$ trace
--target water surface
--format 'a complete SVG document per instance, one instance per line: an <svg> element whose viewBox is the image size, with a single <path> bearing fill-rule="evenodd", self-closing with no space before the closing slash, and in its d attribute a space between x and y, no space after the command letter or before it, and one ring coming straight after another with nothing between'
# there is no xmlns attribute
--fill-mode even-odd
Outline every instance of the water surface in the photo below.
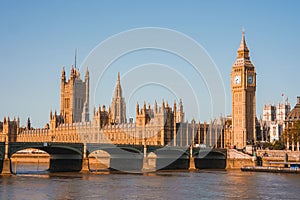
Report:
<svg viewBox="0 0 300 200"><path fill-rule="evenodd" d="M43 166L31 166L25 165L17 169L17 175L0 177L0 199L299 199L300 183L300 175L294 174L283 174L242 172L238 170L220 171L212 171L204 170L191 172L187 171L171 171L140 174L135 174L109 173L109 172L85 174L77 173L50 173L43 171Z"/></svg>

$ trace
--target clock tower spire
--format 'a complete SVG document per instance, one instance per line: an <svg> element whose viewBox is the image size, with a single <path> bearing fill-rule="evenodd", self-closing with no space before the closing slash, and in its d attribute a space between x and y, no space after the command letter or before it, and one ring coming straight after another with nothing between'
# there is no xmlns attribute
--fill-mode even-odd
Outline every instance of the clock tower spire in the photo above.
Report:
<svg viewBox="0 0 300 200"><path fill-rule="evenodd" d="M245 38L245 32L243 28L242 33L242 38L239 49L238 48L238 53L237 58L242 58L250 60L248 59L250 59L249 54L249 50L246 43Z"/></svg>
<svg viewBox="0 0 300 200"><path fill-rule="evenodd" d="M250 62L249 50L246 43L244 29L242 32L242 39L239 47L237 53L237 58L232 68L231 75L231 81L232 103L232 130L233 136L231 142L230 140L231 145L236 145L237 148L242 148L249 144L255 143L256 139L255 127L256 107L256 73L255 68L251 61Z"/></svg>

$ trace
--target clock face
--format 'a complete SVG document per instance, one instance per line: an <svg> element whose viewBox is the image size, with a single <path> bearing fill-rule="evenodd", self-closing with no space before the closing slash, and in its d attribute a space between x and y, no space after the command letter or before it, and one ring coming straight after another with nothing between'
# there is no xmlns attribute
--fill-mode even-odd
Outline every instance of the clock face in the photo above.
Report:
<svg viewBox="0 0 300 200"><path fill-rule="evenodd" d="M239 84L241 81L241 77L239 76L235 76L234 79L234 84Z"/></svg>
<svg viewBox="0 0 300 200"><path fill-rule="evenodd" d="M253 77L254 76L250 75L248 77L248 83L251 84L253 83Z"/></svg>

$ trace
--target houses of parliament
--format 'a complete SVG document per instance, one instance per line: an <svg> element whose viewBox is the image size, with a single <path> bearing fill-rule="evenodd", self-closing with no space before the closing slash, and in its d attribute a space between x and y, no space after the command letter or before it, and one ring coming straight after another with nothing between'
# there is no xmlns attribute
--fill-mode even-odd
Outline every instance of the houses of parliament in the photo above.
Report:
<svg viewBox="0 0 300 200"><path fill-rule="evenodd" d="M126 110L126 103L122 93L121 78L120 74L117 75L117 79L110 106L100 106L91 110L89 106L89 88L90 80L88 67L86 70L84 79L81 79L80 72L73 66L70 72L69 79L63 67L60 82L60 109L59 113L50 111L50 121L44 128L36 129L31 128L29 119L26 127L20 127L19 119L10 120L9 118L5 118L0 124L0 136L8 133L10 141L25 142L37 142L41 141L58 142L77 142L104 143L141 145L178 146L203 145L207 147L224 148L232 146L239 148L245 147L247 143L254 143L256 139L255 128L255 109L256 75L255 68L250 60L249 50L246 44L244 33L243 32L241 43L237 53L237 58L232 67L231 78L232 104L232 116L216 119L212 119L208 122L185 121L185 117L184 108L182 100L175 102L171 105L163 100L160 102L154 102L152 106L145 104L136 104L136 112L135 121L131 118L127 121Z"/></svg>

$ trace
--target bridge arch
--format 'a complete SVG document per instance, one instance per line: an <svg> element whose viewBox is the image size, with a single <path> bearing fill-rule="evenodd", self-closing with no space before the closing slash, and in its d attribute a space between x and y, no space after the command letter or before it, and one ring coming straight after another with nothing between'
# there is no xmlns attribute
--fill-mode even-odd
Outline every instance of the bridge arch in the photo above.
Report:
<svg viewBox="0 0 300 200"><path fill-rule="evenodd" d="M87 144L86 148L87 150L87 156L96 151L101 150L107 152L112 157L114 157L114 155L118 155L123 154L129 156L135 155L135 157L138 156L143 156L143 146L142 148L139 146L135 147L131 145L121 145L103 144Z"/></svg>
<svg viewBox="0 0 300 200"><path fill-rule="evenodd" d="M221 150L210 149L208 150L197 149L193 149L193 153L192 154L194 158L205 158L222 159L226 159L227 153L226 155L226 150L225 152Z"/></svg>
<svg viewBox="0 0 300 200"><path fill-rule="evenodd" d="M83 144L81 143L51 143L29 142L12 142L9 145L8 157L10 158L18 151L30 148L38 149L47 152L50 156L50 163L49 170L52 172L59 172L80 171L82 167L83 151Z"/></svg>
<svg viewBox="0 0 300 200"><path fill-rule="evenodd" d="M41 150L34 148L25 148L25 149L18 151L15 153L11 155L10 160L11 165L10 167L10 171L16 174L17 173L31 173L29 172L35 173L49 170L50 156L50 154L42 150Z"/></svg>
<svg viewBox="0 0 300 200"><path fill-rule="evenodd" d="M211 150L203 150L195 151L193 152L193 156L195 160L195 165L197 169L224 169L226 168L226 164L227 152L225 149L213 149Z"/></svg>
<svg viewBox="0 0 300 200"><path fill-rule="evenodd" d="M107 151L101 150L96 150L94 151L89 153L88 156L88 167L90 171L97 171L106 170L110 168L110 160L111 156L110 155Z"/></svg>
<svg viewBox="0 0 300 200"><path fill-rule="evenodd" d="M9 155L8 153L9 158L11 158L13 154L14 154L19 151L31 148L40 150L44 151L50 155L54 153L60 152L71 153L75 153L82 156L84 154L79 149L67 146L62 145L48 146L44 146L40 144L30 144L26 145L15 145L9 148Z"/></svg>
<svg viewBox="0 0 300 200"><path fill-rule="evenodd" d="M152 150L150 146L147 156L150 157L150 162L154 163L154 158L151 158L151 156L156 158L155 165L156 163L156 170L164 170L185 169L189 169L189 148L179 147L167 147L159 148L155 149L153 146Z"/></svg>
<svg viewBox="0 0 300 200"><path fill-rule="evenodd" d="M137 147L129 145L122 145L102 144L87 144L87 157L91 156L94 152L99 151L103 151L109 154L109 165L110 163L109 169L112 170L131 172L139 171L139 173L143 166L143 152L142 152L140 147L138 145Z"/></svg>

